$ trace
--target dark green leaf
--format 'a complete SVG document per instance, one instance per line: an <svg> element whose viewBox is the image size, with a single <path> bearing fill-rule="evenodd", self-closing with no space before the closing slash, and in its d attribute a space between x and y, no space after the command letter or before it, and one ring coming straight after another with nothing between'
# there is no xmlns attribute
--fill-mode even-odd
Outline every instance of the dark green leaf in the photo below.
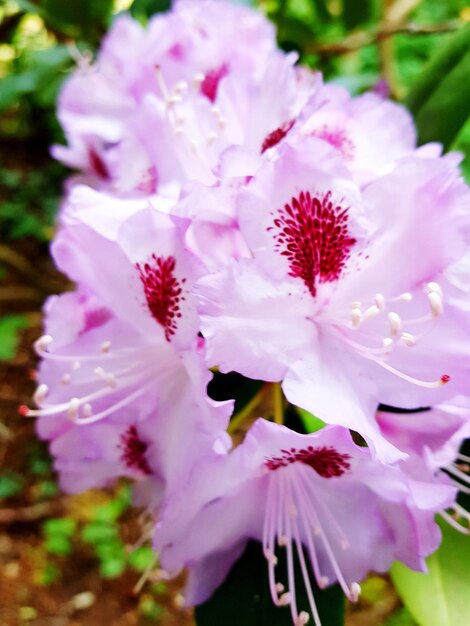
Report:
<svg viewBox="0 0 470 626"><path fill-rule="evenodd" d="M22 476L14 472L9 472L0 476L0 499L3 499L11 497L21 493L24 488L24 480Z"/></svg>
<svg viewBox="0 0 470 626"><path fill-rule="evenodd" d="M0 360L9 360L15 357L19 341L19 334L21 330L27 326L27 318L23 315L8 315L0 319Z"/></svg>
<svg viewBox="0 0 470 626"><path fill-rule="evenodd" d="M352 30L365 23L372 17L372 5L371 0L343 0L343 20L344 24L348 30Z"/></svg>
<svg viewBox="0 0 470 626"><path fill-rule="evenodd" d="M103 26L107 24L114 4L113 0L40 0L40 6L44 19L54 28L72 37L84 37L87 39L93 39L95 33L100 33Z"/></svg>
<svg viewBox="0 0 470 626"><path fill-rule="evenodd" d="M331 19L330 11L328 11L327 4L325 0L311 0L315 10L317 18L322 21L325 21Z"/></svg>
<svg viewBox="0 0 470 626"><path fill-rule="evenodd" d="M416 125L418 129L419 144L435 141L442 143L445 149L448 149L468 119L470 110L470 48L467 53L447 76L441 80L437 87L423 105L415 117Z"/></svg>
<svg viewBox="0 0 470 626"><path fill-rule="evenodd" d="M169 10L171 6L171 0L134 0L130 10L131 10L131 14L140 19L144 19L149 17L157 13Z"/></svg>
<svg viewBox="0 0 470 626"><path fill-rule="evenodd" d="M234 566L225 581L216 591L210 600L196 608L195 614L197 626L269 626L291 626L292 622L289 607L275 607L270 596L267 565L259 543L251 541L241 557ZM314 593L320 615L324 626L343 626L345 611L344 597L338 585L322 591L314 587ZM310 612L307 596L302 584L302 576L298 564L296 563L297 596L299 609ZM282 582L282 573L286 571L285 556L280 556L276 569Z"/></svg>
<svg viewBox="0 0 470 626"><path fill-rule="evenodd" d="M118 534L116 525L100 521L89 522L82 530L82 537L85 542L97 545L102 542L117 538Z"/></svg>
<svg viewBox="0 0 470 626"><path fill-rule="evenodd" d="M459 533L446 524L440 523L443 534L443 541L439 550L427 559L429 575L413 572L403 565L398 563L393 566L391 574L398 592L406 605L420 626L462 626L470 614L470 595L468 591L470 587L470 541L468 537Z"/></svg>
<svg viewBox="0 0 470 626"><path fill-rule="evenodd" d="M470 25L469 25L456 32L447 42L444 46L440 47L437 53L433 56L428 64L423 69L420 76L415 82L406 100L406 104L412 113L416 115L440 84L468 53L470 46Z"/></svg>

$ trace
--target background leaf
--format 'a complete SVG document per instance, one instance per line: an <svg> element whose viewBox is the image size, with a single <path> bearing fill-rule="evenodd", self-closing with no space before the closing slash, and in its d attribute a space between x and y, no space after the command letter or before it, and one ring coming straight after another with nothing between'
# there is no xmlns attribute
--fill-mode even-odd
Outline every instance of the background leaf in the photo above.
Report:
<svg viewBox="0 0 470 626"><path fill-rule="evenodd" d="M406 99L406 105L414 115L417 115L427 101L440 84L468 53L470 46L470 25L467 26L457 31L434 55L426 66L422 70L419 77L415 82Z"/></svg>
<svg viewBox="0 0 470 626"><path fill-rule="evenodd" d="M440 523L443 534L443 541L439 550L427 559L429 575L413 572L400 563L395 564L391 572L392 578L398 592L409 610L420 626L461 626L467 621L470 614L470 542L469 538L455 531L446 524Z"/></svg>
<svg viewBox="0 0 470 626"><path fill-rule="evenodd" d="M234 626L292 626L292 621L289 607L276 607L273 603L270 595L266 560L263 555L261 545L257 542L251 541L223 584L216 591L210 600L196 608L195 614L197 626ZM314 593L320 615L324 626L343 626L345 617L345 605L344 596L338 585L321 591L314 587ZM302 578L297 562L296 565L297 595L299 611L304 609L310 613L307 596L301 582ZM285 556L278 554L279 562L276 568L278 573L286 572Z"/></svg>
<svg viewBox="0 0 470 626"><path fill-rule="evenodd" d="M466 54L454 68L440 83L419 111L415 118L416 125L418 129L418 139L420 144L435 141L442 143L445 149L448 149L469 117L470 107L470 47Z"/></svg>

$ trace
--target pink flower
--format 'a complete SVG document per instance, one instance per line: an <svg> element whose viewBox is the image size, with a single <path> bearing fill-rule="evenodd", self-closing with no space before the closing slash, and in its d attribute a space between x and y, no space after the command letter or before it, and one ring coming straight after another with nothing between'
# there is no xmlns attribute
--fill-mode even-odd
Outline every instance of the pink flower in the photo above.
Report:
<svg viewBox="0 0 470 626"><path fill-rule="evenodd" d="M314 623L320 625L307 567L308 562L320 589L338 580L349 600L357 599L360 589L358 583L370 569L385 571L396 558L414 569L425 570L424 557L436 548L440 540L440 532L433 518L435 510L452 500L455 490L450 486L416 506L405 475L399 469L373 461L369 450L355 446L347 429L329 427L311 435L298 434L284 427L260 419L252 427L243 443L227 456L203 460L196 466L186 487L168 500L155 531L155 547L161 551L161 564L172 572L186 565L190 572L186 599L190 605L206 600L221 582L249 538L262 541L268 568L271 594L275 605L289 605L295 626L307 623L309 616L304 607L297 606L293 566L294 552L298 557ZM287 572L278 571L276 553L287 550Z"/></svg>
<svg viewBox="0 0 470 626"><path fill-rule="evenodd" d="M437 476L446 477L461 493L470 494L469 457L460 453L460 448L464 440L470 437L470 398L459 396L446 402L415 412L399 412L390 409L377 411L377 420L382 433L401 450L407 452L410 456L403 465L403 469L413 478L421 477L427 472ZM468 527L470 515L456 500L451 506L452 514L444 510L439 513L454 529L464 534L470 534ZM420 483L416 488L418 495L421 488Z"/></svg>
<svg viewBox="0 0 470 626"><path fill-rule="evenodd" d="M310 138L291 145L285 143L240 193L237 205L241 233L251 250L254 258L233 262L230 268L202 278L198 285L202 331L206 339L209 364L217 364L223 372L234 370L253 378L273 381L282 380L286 399L327 421L357 430L372 443L383 460L396 458L397 450L380 435L373 416L378 402L407 407L426 406L453 395L468 375L468 322L453 302L444 306L447 282L442 272L463 255L468 229L466 214L470 197L452 158L434 159L407 158L391 173L369 184L362 192L352 180L339 153L323 142Z"/></svg>

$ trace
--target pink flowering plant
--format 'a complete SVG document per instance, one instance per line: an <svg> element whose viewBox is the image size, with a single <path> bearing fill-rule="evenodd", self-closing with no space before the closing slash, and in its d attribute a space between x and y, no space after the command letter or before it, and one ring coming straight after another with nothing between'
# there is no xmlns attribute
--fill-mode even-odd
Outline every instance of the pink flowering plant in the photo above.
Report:
<svg viewBox="0 0 470 626"><path fill-rule="evenodd" d="M145 28L125 14L115 21L94 63L82 59L60 93L58 113L67 144L53 146L53 156L77 170L68 183L51 252L58 268L76 284L74 291L49 298L45 306L45 333L35 344L41 360L33 406L20 408L22 414L37 417L38 436L48 441L63 490L74 493L111 484L122 477L132 480L135 506L143 507L155 522L147 536L169 576L187 570L185 603L196 607L197 624L211 624L211 604L223 598L218 610L239 611L237 624L342 625L342 595L354 603L369 572L387 572L396 560L421 573L442 540L438 517L456 533L469 534L469 515L459 495L470 492L469 459L460 449L470 432L470 257L470 192L459 171L460 156L433 142L419 145L411 113L376 91L352 97L344 88L324 82L320 74L297 64L297 55L278 50L273 25L257 10L214 0L178 0L169 12L153 17ZM242 568L260 573L251 590L240 584ZM241 607L222 603L233 585ZM269 605L256 605L256 598L270 595Z"/></svg>

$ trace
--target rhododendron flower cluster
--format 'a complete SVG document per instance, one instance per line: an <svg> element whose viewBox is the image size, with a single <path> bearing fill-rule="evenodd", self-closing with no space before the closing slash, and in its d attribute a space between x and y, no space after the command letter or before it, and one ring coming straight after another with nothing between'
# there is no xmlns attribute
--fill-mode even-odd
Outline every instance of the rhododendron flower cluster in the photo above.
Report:
<svg viewBox="0 0 470 626"><path fill-rule="evenodd" d="M441 540L434 514L438 513L459 532L468 532L469 515L456 500L459 490L469 492L470 482L459 446L470 433L470 327L469 284L470 193L459 173L459 154L441 155L440 145L417 146L413 120L404 108L371 92L353 98L340 87L324 84L319 74L296 65L296 56L277 50L274 29L259 12L213 0L179 0L170 12L153 17L145 29L125 15L117 18L94 63L83 60L62 89L58 113L68 144L52 148L55 156L78 171L68 183L52 251L56 264L76 284L75 291L50 298L45 307L45 334L35 344L41 359L34 408L22 407L20 412L36 417L39 436L49 442L63 489L70 492L108 485L122 476L133 480L135 503L154 514L153 544L170 574L189 569L186 602L194 605L211 597L251 539L262 542L273 603L290 607L293 624L320 623L314 590L337 582L352 602L360 595L360 582L370 570L385 572L396 559L419 571ZM230 371L259 382L259 392L231 418L237 394L216 402L208 392ZM294 432L288 419L296 409L312 413L325 425L314 433ZM298 585L305 587L309 606L298 605ZM279 552L286 552L286 571L279 567ZM303 579L295 581L294 562L298 562Z"/></svg>

